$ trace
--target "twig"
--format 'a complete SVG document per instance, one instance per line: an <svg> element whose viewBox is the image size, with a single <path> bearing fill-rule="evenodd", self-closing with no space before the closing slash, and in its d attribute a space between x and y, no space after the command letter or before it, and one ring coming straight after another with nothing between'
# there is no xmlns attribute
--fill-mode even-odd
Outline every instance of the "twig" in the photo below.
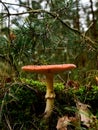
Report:
<svg viewBox="0 0 98 130"><path fill-rule="evenodd" d="M18 85L28 89L29 90L31 90L35 92L36 94L37 92L37 90L32 87L29 87L33 85L29 84L31 85L25 83L17 82L14 83L9 83L10 87L15 86L13 85Z"/></svg>
<svg viewBox="0 0 98 130"><path fill-rule="evenodd" d="M13 130L10 124L10 122L7 116L4 114L6 122L8 126L9 130Z"/></svg>
<svg viewBox="0 0 98 130"><path fill-rule="evenodd" d="M22 130L24 125L23 123L22 126L21 125L20 130Z"/></svg>
<svg viewBox="0 0 98 130"><path fill-rule="evenodd" d="M92 21L85 33L86 36L87 33L94 23Z"/></svg>
<svg viewBox="0 0 98 130"><path fill-rule="evenodd" d="M0 110L0 123L2 120L3 110L5 102L5 97L6 99L7 92L5 92L4 98L3 98Z"/></svg>
<svg viewBox="0 0 98 130"><path fill-rule="evenodd" d="M8 33L10 41L11 41L10 34L10 13L8 8L5 4L5 3L0 0L0 1L5 8L7 12L8 20ZM2 14L3 14L3 13L2 12Z"/></svg>
<svg viewBox="0 0 98 130"><path fill-rule="evenodd" d="M64 80L58 73L57 77L64 83L66 82Z"/></svg>
<svg viewBox="0 0 98 130"><path fill-rule="evenodd" d="M3 2L4 4L17 6L26 8L31 9L30 7L22 4L17 4L5 2Z"/></svg>

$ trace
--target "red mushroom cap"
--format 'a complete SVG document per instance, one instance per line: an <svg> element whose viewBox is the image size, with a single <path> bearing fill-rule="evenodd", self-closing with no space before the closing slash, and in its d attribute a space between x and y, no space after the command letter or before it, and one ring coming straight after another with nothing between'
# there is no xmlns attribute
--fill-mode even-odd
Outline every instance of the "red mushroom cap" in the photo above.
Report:
<svg viewBox="0 0 98 130"><path fill-rule="evenodd" d="M54 65L30 65L24 66L23 65L22 70L31 72L44 73L57 73L65 70L69 70L77 67L75 66L77 65L71 64L61 64L57 65L58 64Z"/></svg>

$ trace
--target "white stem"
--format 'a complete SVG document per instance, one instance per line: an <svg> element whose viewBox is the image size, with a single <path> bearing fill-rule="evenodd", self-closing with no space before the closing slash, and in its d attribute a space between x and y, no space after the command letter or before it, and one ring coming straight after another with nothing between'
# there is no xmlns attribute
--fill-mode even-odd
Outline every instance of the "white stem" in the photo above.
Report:
<svg viewBox="0 0 98 130"><path fill-rule="evenodd" d="M54 101L55 95L53 87L53 74L48 73L47 75L46 73L46 96L45 94L46 102L45 115L44 117L47 118L50 116L53 110L54 105Z"/></svg>

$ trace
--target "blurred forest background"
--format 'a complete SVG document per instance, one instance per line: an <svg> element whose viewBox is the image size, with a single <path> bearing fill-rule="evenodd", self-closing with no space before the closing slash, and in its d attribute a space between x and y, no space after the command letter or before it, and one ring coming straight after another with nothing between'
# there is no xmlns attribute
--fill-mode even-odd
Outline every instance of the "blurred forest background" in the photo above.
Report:
<svg viewBox="0 0 98 130"><path fill-rule="evenodd" d="M56 0L31 0L25 1L27 0L21 0L14 2L8 3L1 0L0 3L1 8L0 19L0 77L10 77L9 74L11 75L11 72L13 72L17 75L21 74L21 69L20 71L21 66L28 64L54 64L69 63L73 63L77 65L77 70L74 78L85 83L86 77L88 82L96 78L98 71L98 44L97 46L98 40L98 2L95 0L90 0L84 3L83 1L79 0L65 0L60 1ZM9 70L9 65L11 68ZM5 69L5 71L1 72Z"/></svg>
<svg viewBox="0 0 98 130"><path fill-rule="evenodd" d="M20 126L14 130L18 130L25 126L21 123L21 119L24 123L25 116L24 118L23 107L26 114L26 119L28 119L30 115L29 106L28 108L24 108L25 104L28 106L32 102L30 97L31 93L23 89L24 87L20 82L22 78L26 78L22 80L23 82L28 79L38 80L42 81L41 77L34 74L29 74L21 72L21 67L29 64L38 65L74 63L77 67L76 69L70 72L65 72L62 74L56 76L57 80L64 83L72 87L87 86L86 90L81 91L77 94L81 96L80 98L83 102L85 100L82 94L86 91L90 91L87 93L89 96L86 101L95 99L98 101L97 95L94 96L94 94L98 94L97 91L98 91L97 87L94 88L94 91L91 91L92 86L98 86L98 0L88 0L88 2L81 0L20 0L10 1L4 0L0 0L0 99L1 97L0 104L1 104L0 111L1 109L0 116L0 121L3 119L4 124L0 125L1 130L12 130L11 127L10 121L16 121L17 119L13 117L19 114L18 121ZM16 107L17 101L22 101L22 107L18 102L19 108ZM27 125L24 129L29 130L29 125ZM13 127L17 126L17 123L13 122ZM36 91L30 88L34 95ZM25 94L29 98L24 100ZM34 121L32 125L34 125L34 122L38 121L34 117ZM40 84L38 83L33 86L40 86ZM32 99L36 102L33 94ZM20 107L22 112L15 114L20 111ZM40 130L34 126L34 129ZM68 80L72 80L68 84ZM13 103L16 108L13 108ZM95 107L97 105L94 101ZM90 92L92 96L88 94ZM11 118L11 114L14 115ZM53 127L51 130L55 130ZM12 88L13 84L15 86ZM98 111L96 112L98 116ZM70 94L72 94L72 90Z"/></svg>

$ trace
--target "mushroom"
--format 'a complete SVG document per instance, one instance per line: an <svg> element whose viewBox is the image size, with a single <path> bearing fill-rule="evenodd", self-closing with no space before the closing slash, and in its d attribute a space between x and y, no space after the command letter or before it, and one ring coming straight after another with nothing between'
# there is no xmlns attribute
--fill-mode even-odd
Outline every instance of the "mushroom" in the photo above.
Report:
<svg viewBox="0 0 98 130"><path fill-rule="evenodd" d="M30 65L24 66L23 65L22 70L32 72L41 73L45 75L46 77L46 93L45 97L46 101L46 106L44 114L44 118L47 119L49 118L52 112L54 105L55 93L53 87L53 78L55 73L57 73L62 72L62 71L71 69L76 68L76 65L72 64L61 64L57 65Z"/></svg>

